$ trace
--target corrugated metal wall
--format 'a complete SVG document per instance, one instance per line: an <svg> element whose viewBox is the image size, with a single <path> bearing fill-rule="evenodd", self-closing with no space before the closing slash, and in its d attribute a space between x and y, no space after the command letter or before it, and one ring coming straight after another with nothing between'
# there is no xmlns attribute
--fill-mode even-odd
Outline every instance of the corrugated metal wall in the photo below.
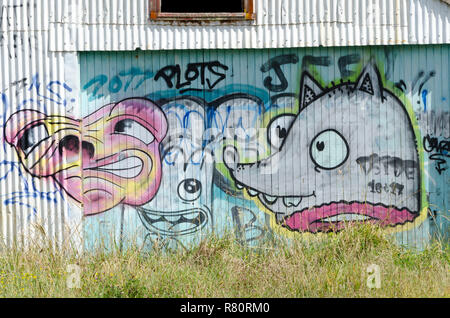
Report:
<svg viewBox="0 0 450 318"><path fill-rule="evenodd" d="M75 53L49 52L49 15L51 3L46 1L0 1L0 90L1 127L5 127L6 122L10 115L20 109L29 108L53 114L77 113L79 83L77 57ZM80 210L76 207L70 207L57 186L43 178L32 178L20 165L17 155L5 142L4 136L2 136L3 145L0 161L0 193L1 197L0 214L0 246L18 244L27 245L31 240L50 239L60 245L72 240L73 231L76 231L76 224L80 225ZM81 238L79 232L77 240Z"/></svg>
<svg viewBox="0 0 450 318"><path fill-rule="evenodd" d="M331 46L341 46L450 43L449 24L449 5L437 0L310 0L306 1L290 0L255 0L256 21L225 24L221 23L200 25L171 22L149 22L149 1L143 0L130 1L124 0L115 0L93 1L55 1L59 4L51 7L49 16L51 28L50 33L55 40L50 43L51 51L133 50L137 48L144 50L179 49L274 48Z"/></svg>
<svg viewBox="0 0 450 318"><path fill-rule="evenodd" d="M192 244L211 232L219 234L233 228L247 244L256 244L271 235L316 235L343 226L343 220L378 220L403 244L420 247L434 234L448 234L448 176L446 156L450 134L448 101L449 46L395 46L390 47L253 50L220 50L141 52L97 52L81 53L81 111L87 138L96 150L88 160L97 173L90 173L84 191L109 191L113 198L106 203L96 197L96 205L87 205L84 233L86 247L91 248L102 240L112 244L135 242L153 245L158 237L166 245ZM115 182L128 191L107 189L105 169L116 169L123 158L136 156L136 149L151 154L153 162L162 160L162 167L155 167L158 191L137 204L132 203L134 194L143 192L138 179L130 188L128 178L136 178L132 163ZM160 142L161 154L138 143L145 138L148 130L156 136L164 130L165 137ZM130 121L130 132L118 127L120 121L126 119L159 129L141 129ZM166 116L151 111L153 102L160 105ZM147 98L147 111L141 110L142 98ZM119 141L116 133L133 136ZM435 212L434 219L427 214L429 205ZM111 145L105 153L105 142Z"/></svg>
<svg viewBox="0 0 450 318"><path fill-rule="evenodd" d="M266 50L249 54L244 51L236 52L237 56L231 58L226 51L193 51L170 55L170 59L163 54L149 72L142 74L153 82L154 72L165 65L186 64L190 61L216 60L236 68L261 68L254 58L261 62L279 55L277 48L324 46L382 45L450 43L449 26L449 5L437 0L419 1L372 1L368 0L334 1L255 0L256 21L239 24L217 25L178 25L165 22L149 22L149 5L147 0L127 1L123 0L85 1L36 0L10 1L2 0L0 8L0 79L2 128L12 114L23 109L33 109L43 113L77 119L93 111L92 102L82 104L79 96L94 87L82 89L87 83L80 79L80 68L83 80L97 72L108 77L126 61L130 67L135 64L130 61L130 52L109 61L111 69L105 70L104 65L96 63L92 66L87 54L80 66L78 51L95 51L183 49L274 48L270 52ZM27 244L21 237L40 237L32 223L40 224L43 231L37 230L61 245L72 240L79 242L82 234L78 231L82 213L80 205L74 204L53 178L44 177L38 168L34 178L21 164L17 152L6 143L3 135L3 151L0 159L1 169L0 241L10 246L15 241ZM421 91L428 85L436 85L440 68L448 64L447 46L435 46L423 53L418 53L419 47L406 48L405 59L396 53L400 49L396 46L392 54L409 68L419 73L409 79L409 86L418 85L429 76ZM433 112L416 113L422 133L446 138L448 98L445 93L438 93L434 87L428 88L424 98ZM448 213L446 170L436 175L436 159L424 164L431 165L427 183L431 204L435 204L435 213ZM246 80L228 79L213 88L214 91L225 83L249 90L252 96L269 95L261 81L267 76L261 73L253 79L246 74ZM326 55L336 60L333 71L338 79L340 49L330 49ZM293 83L299 83L295 76L301 76L297 62L288 82L289 90L295 91ZM313 54L313 49L294 51L298 58ZM424 103L423 95L412 95L408 98L412 104L417 102ZM146 66L141 58L138 63L142 71L148 71ZM274 79L278 78L273 69L267 73ZM117 99L129 96L118 90ZM163 91L162 86L150 87L154 91ZM423 70L415 69L416 65L428 65ZM449 92L448 87L442 86L438 91ZM448 83L448 79L442 78L440 86ZM388 73L394 70L377 65ZM111 90L117 89L118 82L113 82ZM95 99L98 106L103 105L103 100ZM437 75L428 76L433 69ZM237 209L234 220L239 220ZM165 82L160 77L158 85ZM109 222L102 222L104 229ZM235 206L246 206L236 202Z"/></svg>

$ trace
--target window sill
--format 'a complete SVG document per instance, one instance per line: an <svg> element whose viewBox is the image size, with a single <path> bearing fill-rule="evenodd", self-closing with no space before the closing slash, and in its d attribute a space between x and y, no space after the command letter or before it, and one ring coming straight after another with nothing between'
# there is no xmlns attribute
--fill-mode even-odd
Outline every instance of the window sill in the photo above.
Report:
<svg viewBox="0 0 450 318"><path fill-rule="evenodd" d="M242 12L236 13L180 13L156 12L151 12L150 19L154 21L246 21L255 19L255 13L246 13Z"/></svg>

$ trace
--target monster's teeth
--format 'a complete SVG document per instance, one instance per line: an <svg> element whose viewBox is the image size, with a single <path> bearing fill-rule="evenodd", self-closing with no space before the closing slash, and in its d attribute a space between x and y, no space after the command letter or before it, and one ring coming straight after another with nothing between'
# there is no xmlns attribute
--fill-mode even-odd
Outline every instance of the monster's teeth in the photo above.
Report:
<svg viewBox="0 0 450 318"><path fill-rule="evenodd" d="M284 205L287 207L298 206L302 200L302 197L284 197L283 200Z"/></svg>
<svg viewBox="0 0 450 318"><path fill-rule="evenodd" d="M256 196L258 193L256 190L248 188L247 190L250 196Z"/></svg>
<svg viewBox="0 0 450 318"><path fill-rule="evenodd" d="M173 215L167 214L163 216L167 221L171 222L175 222L179 220L181 217L182 216L178 214Z"/></svg>
<svg viewBox="0 0 450 318"><path fill-rule="evenodd" d="M122 159L115 162L93 168L89 168L89 170L94 170L106 172L116 175L122 178L133 178L137 176L141 173L143 166L143 161L139 158L135 156Z"/></svg>
<svg viewBox="0 0 450 318"><path fill-rule="evenodd" d="M237 189L241 190L242 188L243 190L243 185L236 181L235 184Z"/></svg>
<svg viewBox="0 0 450 318"><path fill-rule="evenodd" d="M265 194L263 195L266 202L270 204L274 204L277 199L277 197L272 196Z"/></svg>
<svg viewBox="0 0 450 318"><path fill-rule="evenodd" d="M342 214L341 214L325 218L324 218L319 221L324 222L330 222L349 221L362 221L372 219L370 216L363 215L351 213L344 213Z"/></svg>

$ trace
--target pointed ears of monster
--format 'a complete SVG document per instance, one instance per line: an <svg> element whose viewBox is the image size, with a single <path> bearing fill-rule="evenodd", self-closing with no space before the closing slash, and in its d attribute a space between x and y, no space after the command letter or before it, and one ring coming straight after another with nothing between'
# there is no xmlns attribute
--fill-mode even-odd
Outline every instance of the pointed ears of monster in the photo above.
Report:
<svg viewBox="0 0 450 318"><path fill-rule="evenodd" d="M302 74L300 85L300 110L301 110L310 104L320 96L324 91L322 87L307 71Z"/></svg>
<svg viewBox="0 0 450 318"><path fill-rule="evenodd" d="M383 98L383 86L381 76L375 63L372 59L363 69L355 84L355 89L366 92L366 93ZM303 72L300 84L300 110L301 110L310 104L326 91L308 72Z"/></svg>
<svg viewBox="0 0 450 318"><path fill-rule="evenodd" d="M383 86L381 76L375 63L372 59L363 69L360 75L355 84L355 89L366 92L367 93L373 95L377 97L383 98Z"/></svg>

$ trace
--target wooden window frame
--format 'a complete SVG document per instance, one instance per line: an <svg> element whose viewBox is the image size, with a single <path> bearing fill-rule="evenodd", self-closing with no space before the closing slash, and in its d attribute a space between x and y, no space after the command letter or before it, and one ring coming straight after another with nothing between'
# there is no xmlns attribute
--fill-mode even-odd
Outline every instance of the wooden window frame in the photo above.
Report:
<svg viewBox="0 0 450 318"><path fill-rule="evenodd" d="M190 21L212 21L249 20L255 20L254 5L254 0L244 0L244 8L243 12L231 12L209 13L183 13L161 12L161 1L165 0L150 0L150 20L156 21L157 20L167 20Z"/></svg>

